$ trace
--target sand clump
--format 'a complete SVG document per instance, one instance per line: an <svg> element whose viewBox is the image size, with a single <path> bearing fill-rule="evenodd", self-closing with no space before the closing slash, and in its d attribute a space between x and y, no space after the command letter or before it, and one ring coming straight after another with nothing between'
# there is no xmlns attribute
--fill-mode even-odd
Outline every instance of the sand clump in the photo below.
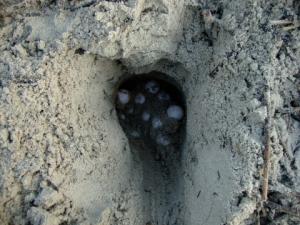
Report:
<svg viewBox="0 0 300 225"><path fill-rule="evenodd" d="M155 225L224 225L256 225L259 217L261 224L299 224L300 161L299 138L300 37L297 25L300 18L300 6L297 0L278 1L248 0L229 1L162 0L118 1L86 0L81 1L51 0L31 1L20 0L8 1L0 1L0 220L2 225L64 225L68 224L89 225ZM138 148L131 144L119 123L115 102L117 88L128 74L147 74L155 71L167 75L178 85L183 94L186 106L184 135L179 157L164 165L152 159L151 150L139 153L147 148ZM267 133L270 135L270 146L268 200L263 206L265 213L258 214L262 190L262 174ZM273 122L266 128L266 123L271 117ZM290 21L287 25L275 21ZM296 25L291 29L284 29L292 24Z"/></svg>

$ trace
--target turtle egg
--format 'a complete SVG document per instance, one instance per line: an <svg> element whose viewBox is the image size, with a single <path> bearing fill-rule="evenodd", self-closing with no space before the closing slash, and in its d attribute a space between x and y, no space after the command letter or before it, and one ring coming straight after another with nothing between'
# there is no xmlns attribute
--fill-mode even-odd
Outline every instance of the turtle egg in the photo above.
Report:
<svg viewBox="0 0 300 225"><path fill-rule="evenodd" d="M144 103L146 99L144 95L140 93L136 95L138 96L135 97L135 103L139 104L143 104Z"/></svg>
<svg viewBox="0 0 300 225"><path fill-rule="evenodd" d="M160 119L161 118L155 117L152 119L152 127L154 128L158 128L162 126L162 123Z"/></svg>
<svg viewBox="0 0 300 225"><path fill-rule="evenodd" d="M150 117L150 113L147 112L143 112L142 117L143 121L149 121Z"/></svg>
<svg viewBox="0 0 300 225"><path fill-rule="evenodd" d="M178 120L182 119L183 117L183 110L180 106L176 105L172 105L168 107L167 112L168 117L171 118Z"/></svg>
<svg viewBox="0 0 300 225"><path fill-rule="evenodd" d="M169 137L165 135L159 134L156 139L156 143L160 145L166 146L170 144L170 139Z"/></svg>
<svg viewBox="0 0 300 225"><path fill-rule="evenodd" d="M140 135L137 131L133 131L129 134L134 138L139 138L140 136Z"/></svg>
<svg viewBox="0 0 300 225"><path fill-rule="evenodd" d="M159 90L160 89L159 84L155 81L150 81L146 83L145 88L148 92L152 94L156 94Z"/></svg>
<svg viewBox="0 0 300 225"><path fill-rule="evenodd" d="M129 102L130 98L129 91L124 89L122 89L118 91L118 99L121 104L127 104Z"/></svg>
<svg viewBox="0 0 300 225"><path fill-rule="evenodd" d="M132 114L133 114L134 110L131 106L127 111L127 113Z"/></svg>
<svg viewBox="0 0 300 225"><path fill-rule="evenodd" d="M127 119L126 118L124 114L120 114L120 118L123 120Z"/></svg>
<svg viewBox="0 0 300 225"><path fill-rule="evenodd" d="M164 91L162 91L158 93L158 99L164 101L170 100L170 95Z"/></svg>

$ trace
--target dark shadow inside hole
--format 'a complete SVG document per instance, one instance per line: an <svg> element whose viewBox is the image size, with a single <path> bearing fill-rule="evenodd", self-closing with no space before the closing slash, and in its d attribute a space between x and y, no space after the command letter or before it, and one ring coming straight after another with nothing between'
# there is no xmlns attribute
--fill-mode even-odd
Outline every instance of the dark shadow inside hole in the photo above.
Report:
<svg viewBox="0 0 300 225"><path fill-rule="evenodd" d="M184 95L176 81L165 74L158 72L152 72L147 74L131 75L126 75L124 80L119 83L115 101L118 118L122 128L131 144L136 146L141 152L146 151L151 151L153 157L158 161L168 164L168 161L179 160L180 158L181 147L184 140L185 133L186 113L186 105Z"/></svg>
<svg viewBox="0 0 300 225"><path fill-rule="evenodd" d="M115 104L119 122L130 143L131 149L135 159L140 161L142 172L142 185L144 190L142 194L145 223L158 224L180 224L180 211L183 199L183 194L181 160L181 151L185 136L186 116L186 104L184 95L180 88L179 84L173 79L165 74L158 72L153 72L146 74L125 74L124 79L120 81L115 94ZM144 112L148 113L144 118Z"/></svg>

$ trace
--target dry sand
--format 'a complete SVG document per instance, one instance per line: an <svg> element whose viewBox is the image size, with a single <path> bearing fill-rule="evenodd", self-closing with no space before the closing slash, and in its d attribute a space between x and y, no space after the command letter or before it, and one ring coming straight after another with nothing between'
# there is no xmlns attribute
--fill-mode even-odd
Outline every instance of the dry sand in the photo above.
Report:
<svg viewBox="0 0 300 225"><path fill-rule="evenodd" d="M299 139L300 35L300 31L296 26L300 18L300 4L298 0L225 0L219 1L185 0L131 0L127 1L77 0L0 0L0 225L236 225L277 224L300 224L300 144ZM114 94L125 74L141 74L157 70L171 77L181 87L186 103L186 129L181 158L172 165L170 175L162 174L158 165L145 154L142 158L130 144L118 121L115 107ZM264 151L270 133L270 152L268 199L259 214L263 181ZM284 26L274 20L292 21Z"/></svg>

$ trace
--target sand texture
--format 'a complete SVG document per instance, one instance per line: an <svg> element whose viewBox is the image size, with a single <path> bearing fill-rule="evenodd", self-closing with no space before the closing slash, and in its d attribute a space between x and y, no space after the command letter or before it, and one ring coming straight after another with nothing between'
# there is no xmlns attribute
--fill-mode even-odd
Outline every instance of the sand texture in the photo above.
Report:
<svg viewBox="0 0 300 225"><path fill-rule="evenodd" d="M0 0L0 225L258 225L300 225L300 52L300 2L296 0L127 0ZM180 153L164 164L157 160L148 147L133 144L119 122L116 107L116 91L124 79L133 75L148 74L154 71L167 76L183 93L185 106L182 129L183 140L179 148ZM264 186L263 175L267 170L268 186ZM266 149L270 149L268 159L264 157ZM267 196L261 195L267 189ZM135 127L134 121L129 125Z"/></svg>

